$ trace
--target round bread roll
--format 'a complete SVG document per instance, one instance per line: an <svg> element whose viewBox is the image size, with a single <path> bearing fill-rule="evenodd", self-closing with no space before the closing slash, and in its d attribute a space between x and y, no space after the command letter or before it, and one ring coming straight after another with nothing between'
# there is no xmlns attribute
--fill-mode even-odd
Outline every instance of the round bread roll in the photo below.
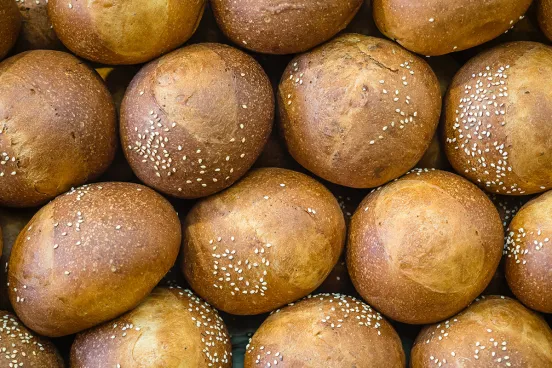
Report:
<svg viewBox="0 0 552 368"><path fill-rule="evenodd" d="M377 26L383 34L399 43L407 49L422 55L433 56L442 55L471 48L493 39L505 32L516 22L521 18L531 4L532 0L495 0L483 1L461 0L452 2L448 0L426 0L422 2L395 0L373 0L373 8L374 18Z"/></svg>
<svg viewBox="0 0 552 368"><path fill-rule="evenodd" d="M0 60L6 56L15 43L21 28L21 18L16 3L12 0L0 0Z"/></svg>
<svg viewBox="0 0 552 368"><path fill-rule="evenodd" d="M487 196L474 185L457 175L442 171L424 169L415 171L396 181L374 191L364 199L351 221L347 251L347 260L349 272L354 285L362 297L385 315L397 321L413 324L425 324L442 320L460 311L476 298L486 287L496 270L501 258L503 246L503 230L497 210Z"/></svg>
<svg viewBox="0 0 552 368"><path fill-rule="evenodd" d="M48 0L15 0L17 4L23 20L21 32L16 44L16 51L20 52L29 50L44 49L58 50L63 49L63 45L56 35L47 12Z"/></svg>
<svg viewBox="0 0 552 368"><path fill-rule="evenodd" d="M43 335L55 337L75 333L114 318L136 306L155 286L175 262L181 239L180 223L177 215L169 202L148 187L127 183L101 183L80 187L58 197L40 210L20 233L12 250L8 273L10 299L17 314L28 327Z"/></svg>
<svg viewBox="0 0 552 368"><path fill-rule="evenodd" d="M55 51L37 50L16 55L0 63L0 142L0 205L18 207L37 206L76 186L97 178L111 163L117 146L115 109L110 94L97 74L71 54Z"/></svg>
<svg viewBox="0 0 552 368"><path fill-rule="evenodd" d="M552 110L552 47L532 42L514 42L497 47L477 56L466 64L455 77L450 87L445 106L445 123L446 153L455 170L488 191L508 195L534 194L552 188L552 121L550 117Z"/></svg>
<svg viewBox="0 0 552 368"><path fill-rule="evenodd" d="M256 52L272 54L291 54L305 51L328 40L346 27L361 7L363 0L330 0L308 1L293 0L289 1L277 0L246 0L242 1L228 0L211 0L213 11L219 26L228 38L240 46Z"/></svg>
<svg viewBox="0 0 552 368"><path fill-rule="evenodd" d="M71 349L71 368L109 367L164 368L196 367L201 368L213 367L226 368L232 367L232 348L227 329L222 319L215 310L188 290L177 288L156 288L138 307L116 319L102 325L78 334Z"/></svg>
<svg viewBox="0 0 552 368"><path fill-rule="evenodd" d="M552 235L552 191L549 191L526 204L515 216L510 224L504 253L506 257L506 278L511 290L520 301L530 308L545 313L552 313L552 243L550 239Z"/></svg>
<svg viewBox="0 0 552 368"><path fill-rule="evenodd" d="M339 205L331 193L317 181L303 174L285 169L268 168L254 170L238 183L225 191L200 201L187 216L184 226L183 257L181 266L185 276L193 290L218 309L237 315L250 315L268 312L304 296L316 289L325 279L337 262L343 248L345 237L345 222Z"/></svg>
<svg viewBox="0 0 552 368"><path fill-rule="evenodd" d="M425 327L416 339L411 355L411 368L456 367L471 367L475 368L500 367L517 367L548 368L552 366L552 331L543 319L535 313L525 308L517 301L501 296L492 296L481 298L457 316L435 325Z"/></svg>
<svg viewBox="0 0 552 368"><path fill-rule="evenodd" d="M34 335L32 331L25 327L21 321L12 313L5 311L0 311L0 350L2 354L0 357L0 366L14 368L18 367L33 368L64 368L64 363L54 344L42 337Z"/></svg>
<svg viewBox="0 0 552 368"><path fill-rule="evenodd" d="M320 294L311 296L275 312L267 318L254 335L246 349L244 368L269 367L340 368L344 367L373 368L387 367L392 368L405 368L405 357L399 336L388 322L368 305L357 299L339 294Z"/></svg>
<svg viewBox="0 0 552 368"><path fill-rule="evenodd" d="M278 102L284 136L291 155L303 166L317 175L333 183L356 188L376 187L402 175L419 161L428 147L437 127L441 106L439 83L431 68L423 61L390 41L356 34L345 34L310 52L297 57L288 65L279 87Z"/></svg>
<svg viewBox="0 0 552 368"><path fill-rule="evenodd" d="M89 2L74 0L49 0L48 12L56 33L66 47L79 56L99 63L112 65L144 63L178 47L187 41L195 31L201 19L206 0L129 0L95 1Z"/></svg>
<svg viewBox="0 0 552 368"><path fill-rule="evenodd" d="M552 41L552 0L539 0L538 5L538 17L539 23L544 34Z"/></svg>
<svg viewBox="0 0 552 368"><path fill-rule="evenodd" d="M231 185L248 171L261 152L271 130L274 113L274 97L268 78L260 66L247 54L228 46L216 44L197 44L180 49L149 64L138 73L127 90L121 108L121 137L125 155L136 175L146 184L164 193L181 198L197 198L215 193Z"/></svg>

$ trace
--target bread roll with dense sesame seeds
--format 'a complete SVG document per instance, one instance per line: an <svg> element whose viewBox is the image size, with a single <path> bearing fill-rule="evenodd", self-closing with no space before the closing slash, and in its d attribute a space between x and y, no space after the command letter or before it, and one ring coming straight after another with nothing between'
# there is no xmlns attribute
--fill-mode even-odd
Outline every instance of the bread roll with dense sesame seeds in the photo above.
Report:
<svg viewBox="0 0 552 368"><path fill-rule="evenodd" d="M428 147L437 127L441 106L439 83L435 75L426 62L391 42L386 40L354 34L345 34L310 52L297 57L288 65L279 87L278 102L283 132L290 153L300 164L317 175L333 183L356 188L370 188L383 184L405 173L419 161Z"/></svg>
<svg viewBox="0 0 552 368"><path fill-rule="evenodd" d="M496 368L508 367L517 368L527 367L536 368L548 368L552 366L552 332L544 320L537 314L527 309L517 301L501 296L483 297L459 314L445 321L438 324L425 327L417 337L411 355L410 368L456 367L485 368L491 367Z"/></svg>
<svg viewBox="0 0 552 368"><path fill-rule="evenodd" d="M116 319L78 334L71 349L71 368L134 367L132 368L179 368L184 367L205 368L209 367L226 368L232 367L232 348L227 328L215 309L188 290L172 288L156 288L138 307Z"/></svg>
<svg viewBox="0 0 552 368"><path fill-rule="evenodd" d="M16 315L6 311L0 311L0 366L8 368L24 367L27 368L64 368L64 362L56 348L48 339L36 335L30 330L23 325Z"/></svg>
<svg viewBox="0 0 552 368"><path fill-rule="evenodd" d="M115 111L110 94L97 74L72 55L56 51L37 50L18 54L0 63L0 206L30 207L39 205L76 186L95 179L108 167L113 158L117 144Z"/></svg>
<svg viewBox="0 0 552 368"><path fill-rule="evenodd" d="M363 0L322 0L316 1L294 0L245 0L241 1L227 0L211 0L211 5L219 26L228 38L241 47L258 52L272 54L291 54L305 51L326 41L346 27L361 7Z"/></svg>
<svg viewBox="0 0 552 368"><path fill-rule="evenodd" d="M550 240L552 236L552 191L549 191L527 203L514 217L507 231L507 238L504 252L506 257L505 269L507 282L514 295L523 303L530 308L545 313L552 313L552 244Z"/></svg>
<svg viewBox="0 0 552 368"><path fill-rule="evenodd" d="M404 47L421 55L432 56L442 55L471 48L498 37L514 25L525 13L533 0L461 0L452 2L447 0L426 0L422 2L399 0L373 0L373 6L374 18L377 26L383 34L399 43Z"/></svg>
<svg viewBox="0 0 552 368"><path fill-rule="evenodd" d="M184 229L182 270L192 289L210 303L219 309L232 314L249 315L264 313L303 297L317 288L335 266L342 251L345 238L345 222L339 205L331 193L317 181L303 174L285 169L267 168L253 170L238 183L223 192L200 201L191 211L186 218Z"/></svg>
<svg viewBox="0 0 552 368"><path fill-rule="evenodd" d="M414 171L400 179L374 191L365 198L353 216L350 227L347 248L347 264L352 281L360 295L369 303L385 315L400 322L415 324L425 324L442 320L462 310L484 290L495 272L501 258L503 246L503 229L496 208L484 193L468 181L454 174L442 171L425 169Z"/></svg>
<svg viewBox="0 0 552 368"><path fill-rule="evenodd" d="M338 368L348 367L365 368L405 368L405 357L399 336L390 324L377 312L363 302L352 297L339 294L319 294L310 296L271 314L255 333L246 349L244 368L269 367Z"/></svg>
<svg viewBox="0 0 552 368"><path fill-rule="evenodd" d="M539 193L552 188L552 122L550 118L552 111L552 47L532 42L514 42L497 47L481 54L469 61L454 78L445 101L445 149L450 162L456 171L489 192L507 195L518 195Z"/></svg>
<svg viewBox="0 0 552 368"><path fill-rule="evenodd" d="M274 95L268 78L255 59L236 49L222 44L195 44L173 52L149 64L138 73L127 90L121 108L121 136L124 152L136 175L146 184L164 193L181 198L197 198L215 193L231 185L247 172L260 154L271 131L274 113Z"/></svg>
<svg viewBox="0 0 552 368"><path fill-rule="evenodd" d="M156 285L175 262L181 239L180 222L171 204L151 189L137 184L115 182L95 184L80 187L58 197L40 210L20 233L12 250L8 273L10 300L17 314L28 327L41 334L53 337L62 336L78 332L114 318L136 306Z"/></svg>
<svg viewBox="0 0 552 368"><path fill-rule="evenodd" d="M206 0L115 0L109 1L49 0L48 12L56 33L65 46L79 56L99 63L112 65L129 64L137 64L147 62L184 44L194 33L201 19Z"/></svg>
<svg viewBox="0 0 552 368"><path fill-rule="evenodd" d="M48 0L15 0L17 4L23 20L21 32L16 43L16 51L20 52L39 49L62 50L63 45L56 35L47 13Z"/></svg>
<svg viewBox="0 0 552 368"><path fill-rule="evenodd" d="M21 18L18 9L14 0L0 0L0 60L3 59L13 46L16 41L21 28Z"/></svg>
<svg viewBox="0 0 552 368"><path fill-rule="evenodd" d="M538 0L538 20L541 28L544 34L552 41L552 0Z"/></svg>

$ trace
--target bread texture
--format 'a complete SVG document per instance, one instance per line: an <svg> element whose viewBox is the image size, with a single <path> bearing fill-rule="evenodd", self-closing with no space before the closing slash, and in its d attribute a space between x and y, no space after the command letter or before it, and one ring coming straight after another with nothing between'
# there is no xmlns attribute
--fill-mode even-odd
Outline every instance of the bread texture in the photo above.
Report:
<svg viewBox="0 0 552 368"><path fill-rule="evenodd" d="M552 111L552 47L532 42L513 42L494 48L475 57L463 66L452 82L445 103L445 149L450 162L456 171L489 192L507 195L519 195L539 193L552 188L552 122L550 118Z"/></svg>
<svg viewBox="0 0 552 368"><path fill-rule="evenodd" d="M288 1L280 0L246 0L242 1L224 0L211 0L211 5L219 26L228 38L241 47L261 53L276 54L290 54L303 52L328 40L346 27L361 7L363 0L325 0L315 1L293 0Z"/></svg>
<svg viewBox="0 0 552 368"><path fill-rule="evenodd" d="M425 327L416 339L411 356L410 368L420 368L442 366L485 368L490 367L521 367L546 368L552 366L552 332L546 322L537 314L527 309L518 302L512 299L500 296L488 296L480 299L458 315L438 324Z"/></svg>
<svg viewBox="0 0 552 368"><path fill-rule="evenodd" d="M113 158L117 144L115 108L109 92L97 74L73 55L56 51L36 50L19 54L0 62L0 205L14 207L30 207L39 205L74 187L95 179L106 170Z"/></svg>
<svg viewBox="0 0 552 368"><path fill-rule="evenodd" d="M58 197L40 210L20 233L12 250L8 271L9 297L18 316L28 327L45 336L58 337L78 332L112 319L133 308L151 291L175 262L181 241L180 222L172 206L161 196L147 187L128 183L101 183L80 187Z"/></svg>
<svg viewBox="0 0 552 368"><path fill-rule="evenodd" d="M552 40L552 0L538 0L538 19L540 27L543 32L548 38L548 39Z"/></svg>
<svg viewBox="0 0 552 368"><path fill-rule="evenodd" d="M442 55L471 48L496 38L512 27L517 21L521 19L531 4L532 0L461 0L452 2L447 0L427 0L421 1L395 0L373 0L374 18L381 32L411 51L428 56Z"/></svg>
<svg viewBox="0 0 552 368"><path fill-rule="evenodd" d="M322 185L306 175L284 169L269 168L253 170L238 183L221 193L202 200L189 212L184 225L183 258L181 266L187 280L194 291L220 310L233 314L246 315L265 313L305 296L316 289L325 279L337 262L343 248L345 237L345 222L339 205L331 193Z"/></svg>
<svg viewBox="0 0 552 368"><path fill-rule="evenodd" d="M137 64L147 62L184 44L194 33L201 19L205 5L205 0L115 0L107 2L99 1L88 2L75 0L48 0L48 12L56 33L66 47L79 56L100 63L113 65L128 64Z"/></svg>
<svg viewBox="0 0 552 368"><path fill-rule="evenodd" d="M267 76L257 62L250 56L232 47L218 44L195 44L176 51L145 66L132 81L124 97L121 108L121 136L124 152L136 175L146 184L164 193L181 198L197 198L215 193L231 185L247 172L260 154L271 131L274 114L274 96Z"/></svg>
<svg viewBox="0 0 552 368"><path fill-rule="evenodd" d="M314 50L293 59L282 76L278 94L278 103L282 129L290 153L300 164L313 173L333 183L356 188L367 188L376 187L400 176L413 167L422 157L429 145L437 127L441 106L439 82L427 63L392 42L382 39L355 34L345 34Z"/></svg>
<svg viewBox="0 0 552 368"><path fill-rule="evenodd" d="M19 33L21 28L21 17L18 11L16 4L13 0L0 0L0 17L1 21L0 26L0 60L4 58L16 42Z"/></svg>
<svg viewBox="0 0 552 368"><path fill-rule="evenodd" d="M215 309L188 290L170 287L171 288L157 288L136 308L112 321L78 334L71 349L71 368L131 367L138 368L177 368L184 367L205 368L209 367L232 368L232 348L227 328Z"/></svg>
<svg viewBox="0 0 552 368"><path fill-rule="evenodd" d="M503 229L496 208L483 192L466 180L452 173L427 170L416 170L400 179L374 191L365 198L352 218L347 247L347 264L352 281L360 295L383 314L398 321L413 324L424 324L439 321L458 313L477 297L486 287L496 270L502 254L503 244Z"/></svg>

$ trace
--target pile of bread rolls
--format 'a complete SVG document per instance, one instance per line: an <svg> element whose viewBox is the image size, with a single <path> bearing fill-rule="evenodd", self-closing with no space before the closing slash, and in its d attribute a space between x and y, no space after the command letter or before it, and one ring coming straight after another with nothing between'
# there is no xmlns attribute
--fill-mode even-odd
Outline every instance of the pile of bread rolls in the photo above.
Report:
<svg viewBox="0 0 552 368"><path fill-rule="evenodd" d="M151 368L315 368L552 367L552 0L328 0L310 1L288 0L0 0L0 367Z"/></svg>

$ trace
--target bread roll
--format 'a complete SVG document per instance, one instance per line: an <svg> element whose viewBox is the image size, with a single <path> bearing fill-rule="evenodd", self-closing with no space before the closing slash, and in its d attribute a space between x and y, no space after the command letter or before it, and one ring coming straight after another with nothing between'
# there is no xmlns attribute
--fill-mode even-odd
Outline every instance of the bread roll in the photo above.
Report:
<svg viewBox="0 0 552 368"><path fill-rule="evenodd" d="M552 188L552 121L549 116L552 111L552 47L532 42L513 42L494 48L470 60L455 77L449 91L445 106L445 123L446 153L455 170L488 191L508 195L534 194Z"/></svg>
<svg viewBox="0 0 552 368"><path fill-rule="evenodd" d="M180 49L149 64L140 71L128 88L121 107L121 136L124 152L136 175L146 184L169 195L182 198L197 198L215 193L233 184L251 167L261 152L271 130L274 111L274 99L269 80L260 66L247 54L228 46L216 44L197 44Z"/></svg>
<svg viewBox="0 0 552 368"><path fill-rule="evenodd" d="M42 337L35 335L32 331L25 327L21 321L12 313L5 311L0 311L0 350L2 354L0 357L0 366L14 368L18 367L35 368L64 368L64 363L54 344Z"/></svg>
<svg viewBox="0 0 552 368"><path fill-rule="evenodd" d="M0 123L0 206L26 207L37 206L74 187L96 178L111 164L117 144L115 111L110 94L96 73L71 54L55 51L37 50L16 55L0 63L0 115L3 119Z"/></svg>
<svg viewBox="0 0 552 368"><path fill-rule="evenodd" d="M310 296L275 312L268 317L254 335L246 349L244 368L266 367L341 368L346 367L369 368L378 368L382 367L397 368L405 367L405 357L399 336L388 322L368 305L357 299L339 294L321 294Z"/></svg>
<svg viewBox="0 0 552 368"><path fill-rule="evenodd" d="M0 27L0 60L3 59L15 43L21 28L21 17L18 11L16 4L13 0L0 0L0 20L1 18Z"/></svg>
<svg viewBox="0 0 552 368"><path fill-rule="evenodd" d="M89 2L74 0L49 0L48 11L56 33L66 47L79 56L100 63L114 65L143 63L153 59L178 47L187 41L195 31L201 19L206 0L129 0L95 1Z"/></svg>
<svg viewBox="0 0 552 368"><path fill-rule="evenodd" d="M156 288L138 307L116 319L99 326L78 334L71 349L71 368L114 367L152 368L209 367L232 368L232 348L227 328L215 309L194 295L191 291L177 288Z"/></svg>
<svg viewBox="0 0 552 368"><path fill-rule="evenodd" d="M17 4L23 20L21 32L16 44L16 51L20 52L29 50L44 49L59 50L63 49L63 45L56 35L47 12L48 0L15 0Z"/></svg>
<svg viewBox="0 0 552 368"><path fill-rule="evenodd" d="M437 127L441 105L439 83L431 69L424 61L391 42L381 39L354 34L345 34L310 52L297 57L288 65L279 88L278 102L284 136L291 155L303 166L317 175L333 183L356 188L376 187L402 175L418 162L428 147Z"/></svg>
<svg viewBox="0 0 552 368"><path fill-rule="evenodd" d="M9 264L8 279L10 286L10 299L17 314L28 327L43 335L55 337L75 333L114 318L136 306L155 286L175 262L181 240L180 223L172 206L162 197L147 187L128 183L100 183L78 188L58 197L40 210L21 232L13 248Z"/></svg>
<svg viewBox="0 0 552 368"><path fill-rule="evenodd" d="M496 209L484 193L465 179L448 172L424 170L414 171L400 179L374 191L363 200L351 221L347 251L347 260L349 272L354 285L362 297L385 315L398 321L413 324L425 324L442 320L462 310L483 291L493 276L501 258L503 246L503 229Z"/></svg>
<svg viewBox="0 0 552 368"><path fill-rule="evenodd" d="M506 262L506 278L512 291L520 301L530 308L546 313L552 313L552 243L550 239L552 235L552 192L549 191L527 203L515 216L510 224L505 248Z"/></svg>
<svg viewBox="0 0 552 368"><path fill-rule="evenodd" d="M538 0L538 19L542 30L547 37L552 41L552 0Z"/></svg>
<svg viewBox="0 0 552 368"><path fill-rule="evenodd" d="M535 313L525 308L517 301L505 297L491 296L480 299L458 315L438 324L424 328L417 338L411 354L411 368L454 367L518 367L547 368L552 366L552 332L543 319Z"/></svg>
<svg viewBox="0 0 552 368"><path fill-rule="evenodd" d="M227 0L212 0L211 5L219 26L228 38L240 46L256 52L272 54L291 54L305 51L328 40L347 26L362 5L363 0L330 0L308 1L293 0L289 1L277 0L245 0L241 1Z"/></svg>
<svg viewBox="0 0 552 368"><path fill-rule="evenodd" d="M316 289L320 285L336 264L343 248L345 236L345 222L339 205L330 192L316 181L305 175L285 169L269 168L254 170L238 183L223 192L200 201L187 216L184 226L183 259L181 267L192 289L217 308L229 313L241 315L250 315L268 312L304 296Z"/></svg>
<svg viewBox="0 0 552 368"><path fill-rule="evenodd" d="M426 0L421 2L397 0L373 0L375 22L382 33L394 40L409 50L423 55L432 56L442 55L471 48L493 39L505 32L520 19L527 10L532 0L493 0L483 1L461 0L452 2L448 0Z"/></svg>

